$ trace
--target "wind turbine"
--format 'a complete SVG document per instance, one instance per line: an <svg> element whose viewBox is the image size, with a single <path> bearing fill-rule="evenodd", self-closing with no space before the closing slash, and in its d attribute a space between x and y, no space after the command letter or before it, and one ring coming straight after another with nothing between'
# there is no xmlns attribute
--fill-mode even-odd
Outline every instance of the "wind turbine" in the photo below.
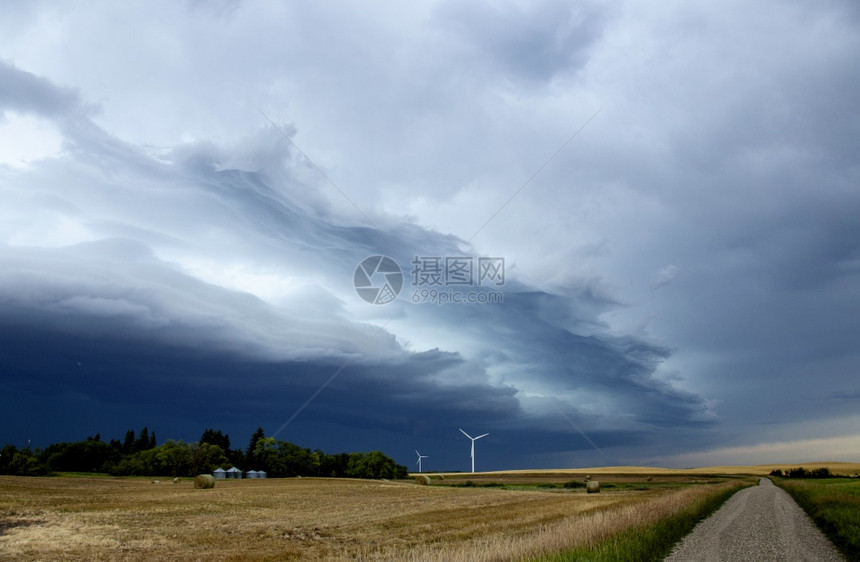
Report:
<svg viewBox="0 0 860 562"><path fill-rule="evenodd" d="M418 459L417 463L419 468L419 473L423 472L422 471L422 459L425 458L429 458L429 456L421 455L416 449L416 454L418 455Z"/></svg>
<svg viewBox="0 0 860 562"><path fill-rule="evenodd" d="M475 446L475 441L490 434L488 433L483 434L474 438L461 429L459 429L465 436L471 440L471 460L472 468L471 472L474 473L475 471L475 454L474 450Z"/></svg>

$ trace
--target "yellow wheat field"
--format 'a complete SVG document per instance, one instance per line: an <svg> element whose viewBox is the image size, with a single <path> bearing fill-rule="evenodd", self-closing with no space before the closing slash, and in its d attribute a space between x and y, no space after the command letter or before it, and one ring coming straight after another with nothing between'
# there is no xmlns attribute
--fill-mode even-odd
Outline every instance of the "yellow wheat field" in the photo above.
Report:
<svg viewBox="0 0 860 562"><path fill-rule="evenodd" d="M714 486L733 486L736 482L647 491L618 491L588 495L579 490L526 491L417 485L413 483L309 478L232 481L218 481L214 490L194 490L190 478L175 484L165 479L156 484L147 479L0 477L0 559L7 560L355 560L502 560L526 558L597 540L633 525L646 523L681 509L693 496L710 492Z"/></svg>

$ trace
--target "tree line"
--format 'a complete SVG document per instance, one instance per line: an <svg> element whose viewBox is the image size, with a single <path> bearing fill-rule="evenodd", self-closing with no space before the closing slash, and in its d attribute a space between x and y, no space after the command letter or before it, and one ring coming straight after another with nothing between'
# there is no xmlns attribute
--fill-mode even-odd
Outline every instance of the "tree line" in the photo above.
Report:
<svg viewBox="0 0 860 562"><path fill-rule="evenodd" d="M789 478L817 479L838 478L842 478L847 477L834 474L826 467L821 467L808 470L803 467L798 467L784 470L778 468L771 471L769 475L778 477Z"/></svg>
<svg viewBox="0 0 860 562"><path fill-rule="evenodd" d="M6 443L0 451L0 474L38 476L61 472L106 473L118 476L190 476L210 472L219 467L226 469L234 467L244 470L264 470L269 477L313 476L388 479L406 478L408 469L405 465L400 465L380 451L328 454L318 449L313 450L267 436L261 427L253 433L246 448L231 448L229 435L214 429L205 429L199 441L187 443L180 440L170 440L158 445L155 433L145 427L138 433L128 429L123 440L113 439L105 443L99 433L83 441L56 443L42 449L20 448Z"/></svg>

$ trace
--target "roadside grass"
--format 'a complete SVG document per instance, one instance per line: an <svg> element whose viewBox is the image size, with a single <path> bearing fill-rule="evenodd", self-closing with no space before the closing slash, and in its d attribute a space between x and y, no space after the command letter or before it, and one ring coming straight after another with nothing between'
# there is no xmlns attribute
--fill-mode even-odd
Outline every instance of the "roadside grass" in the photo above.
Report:
<svg viewBox="0 0 860 562"><path fill-rule="evenodd" d="M625 561L634 562L659 561L669 555L674 545L692 531L698 522L708 517L740 489L753 485L752 479L692 490L696 494L691 494L683 501L663 506L646 515L643 521L605 539L541 558L542 562L621 562Z"/></svg>
<svg viewBox="0 0 860 562"><path fill-rule="evenodd" d="M773 477L773 482L788 492L849 561L860 561L860 479L852 478L840 478L808 480L804 479L786 479Z"/></svg>

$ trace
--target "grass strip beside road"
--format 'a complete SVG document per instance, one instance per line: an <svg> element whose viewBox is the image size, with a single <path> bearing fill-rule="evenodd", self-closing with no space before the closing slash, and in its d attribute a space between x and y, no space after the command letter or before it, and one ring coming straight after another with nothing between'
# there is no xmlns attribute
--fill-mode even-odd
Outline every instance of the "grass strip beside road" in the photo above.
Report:
<svg viewBox="0 0 860 562"><path fill-rule="evenodd" d="M623 527L622 531L594 542L539 559L544 562L619 562L628 561L633 562L658 561L666 557L674 545L692 531L697 523L711 515L739 490L754 484L753 480L743 480L714 485L691 488L656 505L649 505L649 512L635 514L642 520Z"/></svg>
<svg viewBox="0 0 860 562"><path fill-rule="evenodd" d="M860 479L852 478L836 478L819 480L772 478L775 484L787 491L812 519L849 561L860 561Z"/></svg>

